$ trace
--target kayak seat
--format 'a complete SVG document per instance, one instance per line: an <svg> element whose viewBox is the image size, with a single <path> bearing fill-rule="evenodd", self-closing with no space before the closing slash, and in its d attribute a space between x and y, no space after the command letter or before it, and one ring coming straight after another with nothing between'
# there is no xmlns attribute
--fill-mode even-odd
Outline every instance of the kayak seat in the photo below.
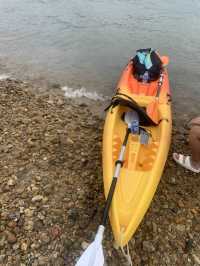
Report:
<svg viewBox="0 0 200 266"><path fill-rule="evenodd" d="M132 109L138 113L140 121L140 125L143 126L156 126L157 124L150 118L146 112L146 108L144 107L139 106L136 101L135 102L132 98L125 94L117 93L112 99L110 104L105 110L105 111L109 109L110 107L114 108L118 105L126 106ZM124 96L128 99L123 98Z"/></svg>

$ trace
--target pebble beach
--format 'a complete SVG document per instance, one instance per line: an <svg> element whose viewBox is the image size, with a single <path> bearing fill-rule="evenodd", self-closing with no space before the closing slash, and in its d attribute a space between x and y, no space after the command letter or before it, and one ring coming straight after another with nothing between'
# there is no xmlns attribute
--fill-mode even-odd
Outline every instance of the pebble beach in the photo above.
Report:
<svg viewBox="0 0 200 266"><path fill-rule="evenodd" d="M15 266L22 266L29 265L34 266L45 265L60 266L64 265L73 266L80 255L93 239L101 218L104 201L101 159L102 137L104 120L93 111L88 103L79 103L65 97L63 93L40 92L34 89L29 83L7 78L0 81L0 265ZM200 184L198 175L191 173L175 164L172 159L172 151L188 153L187 138L187 130L184 124L174 116L173 127L172 145L163 175L151 205L136 233L130 242L130 251L134 266L162 266L166 265L195 266L200 265ZM122 266L126 264L121 251L114 248L111 229L108 223L104 243L104 252L107 266Z"/></svg>

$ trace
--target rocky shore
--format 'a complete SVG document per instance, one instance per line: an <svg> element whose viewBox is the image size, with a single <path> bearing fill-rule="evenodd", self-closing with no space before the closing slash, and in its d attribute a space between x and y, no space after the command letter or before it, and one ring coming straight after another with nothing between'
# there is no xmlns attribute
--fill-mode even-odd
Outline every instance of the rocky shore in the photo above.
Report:
<svg viewBox="0 0 200 266"><path fill-rule="evenodd" d="M40 93L33 89L30 84L15 80L0 80L0 265L18 266L59 265L73 266L81 253L93 239L101 216L104 203L101 163L101 150L103 126L103 119L96 115L90 110L90 106L84 103L77 103L65 98L62 94ZM148 212L134 237L130 243L131 255L134 265L160 265L181 265L200 265L200 180L198 175L190 173L174 164L170 151L165 170L154 199ZM108 225L104 243L106 262L108 266L121 266L126 265L122 254L113 247L113 239L111 231ZM173 130L172 149L178 151L189 153L186 141L187 130L175 118Z"/></svg>

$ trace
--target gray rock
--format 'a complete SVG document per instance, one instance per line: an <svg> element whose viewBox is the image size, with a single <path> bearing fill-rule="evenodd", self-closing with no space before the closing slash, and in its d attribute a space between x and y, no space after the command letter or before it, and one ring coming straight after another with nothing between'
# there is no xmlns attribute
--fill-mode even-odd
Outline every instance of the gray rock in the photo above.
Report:
<svg viewBox="0 0 200 266"><path fill-rule="evenodd" d="M29 243L26 241L23 242L22 240L21 245L20 247L23 252L27 251L28 247L29 247Z"/></svg>
<svg viewBox="0 0 200 266"><path fill-rule="evenodd" d="M46 256L41 256L39 257L38 258L38 265L47 265L49 261L49 258Z"/></svg>
<svg viewBox="0 0 200 266"><path fill-rule="evenodd" d="M32 217L34 213L34 210L29 209L25 209L24 212L25 216L28 217Z"/></svg>
<svg viewBox="0 0 200 266"><path fill-rule="evenodd" d="M7 183L8 186L10 187L15 186L16 182L17 181L13 179L9 179Z"/></svg>
<svg viewBox="0 0 200 266"><path fill-rule="evenodd" d="M31 201L34 202L38 202L43 200L43 196L41 195L37 195L33 197Z"/></svg>
<svg viewBox="0 0 200 266"><path fill-rule="evenodd" d="M35 176L35 180L38 182L40 182L42 180L41 176Z"/></svg>
<svg viewBox="0 0 200 266"><path fill-rule="evenodd" d="M18 220L19 222L20 216L20 212L16 212L18 211L10 213L9 212L8 218L9 216L9 219L17 222Z"/></svg>
<svg viewBox="0 0 200 266"><path fill-rule="evenodd" d="M20 246L19 243L17 243L12 246L13 250L18 250Z"/></svg>
<svg viewBox="0 0 200 266"><path fill-rule="evenodd" d="M197 263L197 265L200 265L200 257L195 254L192 254L192 258L193 257L195 263Z"/></svg>
<svg viewBox="0 0 200 266"><path fill-rule="evenodd" d="M143 250L147 252L151 252L150 253L155 251L155 247L153 246L152 242L148 241L143 241L142 246L143 244Z"/></svg>
<svg viewBox="0 0 200 266"><path fill-rule="evenodd" d="M89 245L90 244L85 241L81 243L81 246L83 250L86 250Z"/></svg>
<svg viewBox="0 0 200 266"><path fill-rule="evenodd" d="M50 242L50 238L47 233L41 233L40 235L40 239L44 244L48 244Z"/></svg>
<svg viewBox="0 0 200 266"><path fill-rule="evenodd" d="M13 235L13 233L9 231L5 231L5 235L6 233L8 243L13 244L17 242L17 238L16 237L14 233Z"/></svg>
<svg viewBox="0 0 200 266"><path fill-rule="evenodd" d="M34 226L34 222L31 220L26 220L25 222L24 229L27 231L32 231Z"/></svg>
<svg viewBox="0 0 200 266"><path fill-rule="evenodd" d="M5 254L1 254L3 255L0 255L0 263L3 263L5 259L6 255Z"/></svg>
<svg viewBox="0 0 200 266"><path fill-rule="evenodd" d="M5 248L6 238L5 234L0 234L0 249L4 248L4 246Z"/></svg>
<svg viewBox="0 0 200 266"><path fill-rule="evenodd" d="M158 230L158 227L156 223L152 222L152 225L154 234L156 234Z"/></svg>
<svg viewBox="0 0 200 266"><path fill-rule="evenodd" d="M178 224L176 227L178 231L183 232L187 231L186 230L186 226L181 224Z"/></svg>
<svg viewBox="0 0 200 266"><path fill-rule="evenodd" d="M173 185L176 185L176 178L175 177L171 177L169 180L169 183Z"/></svg>

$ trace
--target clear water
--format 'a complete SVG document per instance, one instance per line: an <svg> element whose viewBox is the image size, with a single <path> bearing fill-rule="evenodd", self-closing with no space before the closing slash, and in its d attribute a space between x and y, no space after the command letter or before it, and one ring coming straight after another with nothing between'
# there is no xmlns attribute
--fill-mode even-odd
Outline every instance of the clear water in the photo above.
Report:
<svg viewBox="0 0 200 266"><path fill-rule="evenodd" d="M105 95L111 95L124 65L135 52L139 48L152 47L157 49L163 54L170 55L170 64L169 69L172 88L174 92L175 102L184 109L190 101L191 108L197 108L198 100L200 93L200 76L199 72L200 60L199 46L200 42L200 0L170 0L166 1L154 0L66 0L0 0L0 70L6 72L13 73L21 78L28 78L38 80L46 80L75 88L86 87L90 92L94 90Z"/></svg>

